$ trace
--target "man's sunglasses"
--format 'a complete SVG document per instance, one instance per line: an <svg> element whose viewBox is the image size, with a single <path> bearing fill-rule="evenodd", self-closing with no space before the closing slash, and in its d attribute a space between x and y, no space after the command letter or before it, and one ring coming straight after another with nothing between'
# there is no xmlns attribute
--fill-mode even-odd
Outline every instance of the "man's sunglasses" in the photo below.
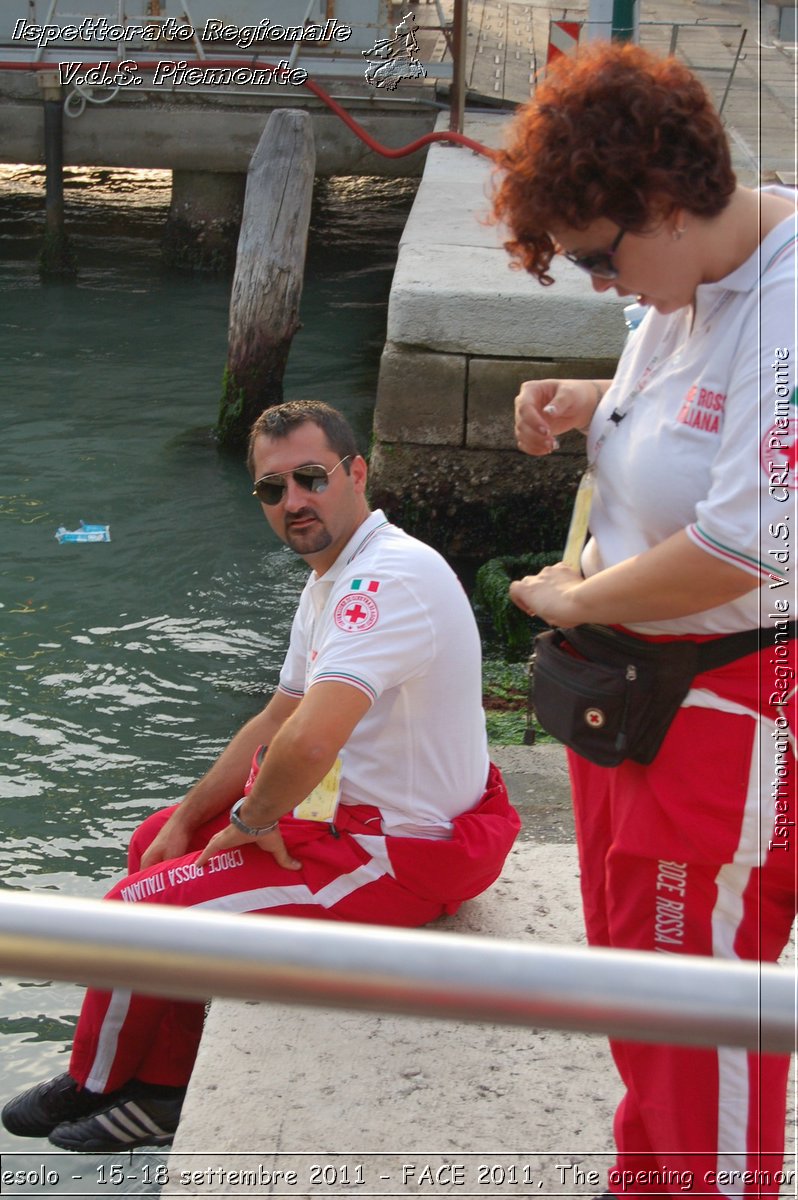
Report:
<svg viewBox="0 0 798 1200"><path fill-rule="evenodd" d="M262 477L254 483L253 494L262 503L268 506L276 505L282 500L288 485L287 481L290 476L299 487L310 493L322 493L328 486L329 478L336 469L353 456L347 455L329 469L319 464L310 464L299 467L290 472L270 474Z"/></svg>
<svg viewBox="0 0 798 1200"><path fill-rule="evenodd" d="M563 252L565 258L576 266L592 275L602 279L611 280L618 277L619 272L612 260L627 230L621 229L608 250L593 252L581 255L566 251Z"/></svg>

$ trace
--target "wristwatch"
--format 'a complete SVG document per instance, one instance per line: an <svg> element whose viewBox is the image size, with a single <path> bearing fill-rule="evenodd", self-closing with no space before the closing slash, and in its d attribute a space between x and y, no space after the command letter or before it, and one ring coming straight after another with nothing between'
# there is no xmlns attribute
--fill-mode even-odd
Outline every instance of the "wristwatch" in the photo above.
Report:
<svg viewBox="0 0 798 1200"><path fill-rule="evenodd" d="M230 821L238 830L248 836L257 837L273 831L278 825L278 820L267 825L259 827L253 827L248 825L239 817L238 812L245 801L247 797L243 796L233 805L230 811Z"/></svg>

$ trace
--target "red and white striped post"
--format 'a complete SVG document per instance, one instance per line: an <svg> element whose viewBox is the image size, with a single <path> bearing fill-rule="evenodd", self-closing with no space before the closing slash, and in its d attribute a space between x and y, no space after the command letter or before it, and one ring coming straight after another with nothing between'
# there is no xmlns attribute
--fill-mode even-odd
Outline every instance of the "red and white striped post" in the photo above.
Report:
<svg viewBox="0 0 798 1200"><path fill-rule="evenodd" d="M561 20L550 20L549 27L549 40L546 61L546 69L551 63L564 56L571 57L576 53L582 28L582 23L577 21Z"/></svg>

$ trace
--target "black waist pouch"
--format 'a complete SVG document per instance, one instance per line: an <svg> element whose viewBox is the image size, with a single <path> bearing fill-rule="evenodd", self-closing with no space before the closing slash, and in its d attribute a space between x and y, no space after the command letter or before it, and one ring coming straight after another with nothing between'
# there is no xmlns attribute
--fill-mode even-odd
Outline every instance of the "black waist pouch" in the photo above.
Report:
<svg viewBox="0 0 798 1200"><path fill-rule="evenodd" d="M645 765L653 762L671 723L697 674L732 661L776 641L774 628L755 629L699 643L686 640L652 643L606 626L582 625L565 630L553 629L537 636L530 665L532 708L542 728L588 760L600 766L616 766L628 759ZM796 636L793 621L790 636Z"/></svg>

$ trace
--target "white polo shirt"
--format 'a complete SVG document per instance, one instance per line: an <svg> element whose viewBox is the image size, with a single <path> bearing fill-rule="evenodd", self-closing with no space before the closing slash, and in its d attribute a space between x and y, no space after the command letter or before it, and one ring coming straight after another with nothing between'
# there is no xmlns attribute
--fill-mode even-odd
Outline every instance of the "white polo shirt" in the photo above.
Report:
<svg viewBox="0 0 798 1200"><path fill-rule="evenodd" d="M342 751L342 802L372 804L382 810L382 833L403 836L448 837L452 818L473 807L484 792L489 764L481 685L481 646L472 610L458 578L436 551L393 526L378 509L360 526L333 565L320 578L313 571L303 591L293 624L288 652L280 676L280 690L299 697L315 683L334 680L360 689L372 703Z"/></svg>
<svg viewBox="0 0 798 1200"><path fill-rule="evenodd" d="M697 289L693 328L688 308L663 316L652 309L628 340L612 384L595 413L588 436L588 458L595 459L598 442L597 483L590 520L591 538L583 555L582 569L587 576L652 548L680 529L703 551L748 573L762 585L735 601L677 619L638 623L629 628L649 634L726 633L771 624L775 601L792 596L798 563L795 494L796 438L796 217L789 217L769 233L755 254L727 277ZM791 189L767 188L794 201L797 195ZM609 419L614 410L622 417L618 424Z"/></svg>

